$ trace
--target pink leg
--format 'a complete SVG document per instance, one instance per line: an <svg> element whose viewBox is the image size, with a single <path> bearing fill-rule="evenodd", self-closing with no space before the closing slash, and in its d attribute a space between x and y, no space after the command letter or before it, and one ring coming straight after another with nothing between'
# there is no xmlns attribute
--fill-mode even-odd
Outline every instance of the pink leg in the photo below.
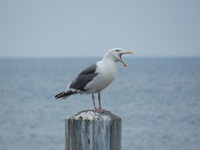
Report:
<svg viewBox="0 0 200 150"><path fill-rule="evenodd" d="M98 94L99 107L97 110L97 108L93 111L98 112L100 112L101 113L105 111L101 108L101 102L100 91Z"/></svg>
<svg viewBox="0 0 200 150"><path fill-rule="evenodd" d="M94 93L92 93L92 97L94 108L95 111L97 109L95 105L95 100Z"/></svg>

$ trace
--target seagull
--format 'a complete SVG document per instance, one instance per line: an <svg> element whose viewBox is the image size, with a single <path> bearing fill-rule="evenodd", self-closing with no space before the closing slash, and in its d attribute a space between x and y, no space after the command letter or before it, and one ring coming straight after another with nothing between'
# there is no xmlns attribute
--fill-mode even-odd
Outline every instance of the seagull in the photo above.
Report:
<svg viewBox="0 0 200 150"><path fill-rule="evenodd" d="M126 64L122 59L122 55L125 54L133 54L132 52L128 52L120 48L114 48L110 50L109 50L104 56L102 60L99 61L80 72L76 78L71 82L68 85L66 90L56 95L55 96L56 99L65 99L72 95L79 94L92 94L92 99L94 107L94 112L100 112L98 113L104 112L101 105L101 94L100 96L101 91L110 85L110 83L114 80L116 73L117 69L116 62L121 62L126 68ZM99 107L97 108L95 104L95 98L94 94L98 92L98 97Z"/></svg>

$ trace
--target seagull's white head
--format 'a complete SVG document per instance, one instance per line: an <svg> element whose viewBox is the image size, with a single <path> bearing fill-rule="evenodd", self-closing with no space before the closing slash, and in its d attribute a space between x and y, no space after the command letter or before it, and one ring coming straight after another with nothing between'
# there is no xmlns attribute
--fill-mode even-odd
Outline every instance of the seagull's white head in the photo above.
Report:
<svg viewBox="0 0 200 150"><path fill-rule="evenodd" d="M105 54L103 59L111 59L116 62L121 62L126 68L126 64L122 59L122 55L125 54L134 54L132 52L128 52L120 48L114 48L110 50Z"/></svg>

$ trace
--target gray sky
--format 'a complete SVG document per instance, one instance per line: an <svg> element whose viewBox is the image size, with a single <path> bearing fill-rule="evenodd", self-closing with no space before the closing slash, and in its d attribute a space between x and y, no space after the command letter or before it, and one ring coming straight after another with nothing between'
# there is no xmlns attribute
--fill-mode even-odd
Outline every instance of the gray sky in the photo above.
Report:
<svg viewBox="0 0 200 150"><path fill-rule="evenodd" d="M134 52L136 56L200 56L200 0L110 0L85 0L83 1L73 0L0 0L0 57L29 57L76 56L102 56L108 50L115 47L120 47L126 50L130 50Z"/></svg>

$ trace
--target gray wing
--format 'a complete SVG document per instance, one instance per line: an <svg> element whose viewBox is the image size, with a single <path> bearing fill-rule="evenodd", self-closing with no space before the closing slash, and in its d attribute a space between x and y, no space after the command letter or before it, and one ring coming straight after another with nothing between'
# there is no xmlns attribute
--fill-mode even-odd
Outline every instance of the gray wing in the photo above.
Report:
<svg viewBox="0 0 200 150"><path fill-rule="evenodd" d="M83 88L87 85L87 84L93 80L93 78L99 73L95 73L96 71L97 66L98 65L94 64L92 65L81 72L80 73L77 77L77 78L72 81L69 87L70 88L82 91L86 91L87 90Z"/></svg>

